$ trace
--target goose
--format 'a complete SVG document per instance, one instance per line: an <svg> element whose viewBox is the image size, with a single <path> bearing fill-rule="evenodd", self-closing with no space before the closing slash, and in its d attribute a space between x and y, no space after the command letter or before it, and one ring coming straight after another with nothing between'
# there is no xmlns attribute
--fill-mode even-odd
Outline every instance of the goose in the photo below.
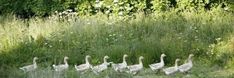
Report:
<svg viewBox="0 0 234 78"><path fill-rule="evenodd" d="M69 65L68 64L67 59L69 59L66 55L64 58L64 64L56 65L54 64L52 65L55 71L63 71L67 69L68 69Z"/></svg>
<svg viewBox="0 0 234 78"><path fill-rule="evenodd" d="M33 59L33 64L22 67L19 68L25 72L34 71L36 68L37 70L37 65L36 60L39 58L35 57Z"/></svg>
<svg viewBox="0 0 234 78"><path fill-rule="evenodd" d="M192 58L194 55L192 54L190 54L188 58L186 63L185 63L180 66L179 67L179 71L183 73L188 71L193 67Z"/></svg>
<svg viewBox="0 0 234 78"><path fill-rule="evenodd" d="M97 75L99 75L97 74L107 69L109 67L107 66L111 64L107 62L107 58L108 59L110 58L108 56L104 56L103 60L104 62L102 64L92 67L91 68L93 72Z"/></svg>
<svg viewBox="0 0 234 78"><path fill-rule="evenodd" d="M87 63L83 64L76 66L78 65L75 65L75 69L79 72L85 73L84 72L89 69L90 69L92 65L90 64L88 59L92 56L86 55L85 60L85 62Z"/></svg>
<svg viewBox="0 0 234 78"><path fill-rule="evenodd" d="M127 57L129 56L126 54L124 54L123 58L123 62L121 63L116 64L112 63L112 66L115 71L120 71L121 72L126 68L127 68L126 56Z"/></svg>
<svg viewBox="0 0 234 78"><path fill-rule="evenodd" d="M155 71L163 68L165 64L164 65L164 60L163 59L166 55L165 54L161 54L160 61L159 63L150 64L149 66L151 69L151 70Z"/></svg>
<svg viewBox="0 0 234 78"><path fill-rule="evenodd" d="M163 70L167 76L168 75L169 75L174 73L178 71L179 70L178 67L178 61L180 61L180 59L176 59L175 62L175 66L163 69Z"/></svg>
<svg viewBox="0 0 234 78"><path fill-rule="evenodd" d="M134 74L138 74L136 73L143 69L143 65L142 61L144 58L145 57L141 56L139 58L139 64L131 65L132 66L128 66L126 67L130 70L126 72L136 75Z"/></svg>

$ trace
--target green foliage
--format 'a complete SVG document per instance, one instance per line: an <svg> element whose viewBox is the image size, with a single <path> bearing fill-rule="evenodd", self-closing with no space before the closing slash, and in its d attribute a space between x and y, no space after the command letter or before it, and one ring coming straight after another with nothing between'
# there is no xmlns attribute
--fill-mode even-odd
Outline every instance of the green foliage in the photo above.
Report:
<svg viewBox="0 0 234 78"><path fill-rule="evenodd" d="M164 11L168 11L171 6L171 5L170 1L166 0L152 0L151 4L154 5L152 7L153 11L158 11L159 12Z"/></svg>
<svg viewBox="0 0 234 78"><path fill-rule="evenodd" d="M115 3L111 0L82 0L27 0L15 1L7 0L3 0L1 1L0 2L0 14L5 14L12 13L24 18L28 18L34 16L44 17L47 16L54 14L56 10L56 12L62 12L68 10L66 9L70 9L74 12L77 12L79 16L88 15L93 15L98 13L102 13L108 15L112 14L113 15L117 15L126 16L130 15L131 16L140 12L145 12L143 13L148 14L152 12L154 13L166 11L170 11L171 9L175 9L179 12L184 11L201 11L210 10L211 8L215 8L220 5L224 8L231 5L230 1L228 2L224 0L115 0Z"/></svg>
<svg viewBox="0 0 234 78"><path fill-rule="evenodd" d="M216 44L212 44L208 47L210 47L210 49L208 53L211 57L213 59L214 63L220 65L218 66L222 66L226 68L232 68L234 63L233 60L234 60L233 55L234 57L234 40L232 36L230 39L223 41L222 42L221 38L217 38L217 40L216 38L217 42Z"/></svg>

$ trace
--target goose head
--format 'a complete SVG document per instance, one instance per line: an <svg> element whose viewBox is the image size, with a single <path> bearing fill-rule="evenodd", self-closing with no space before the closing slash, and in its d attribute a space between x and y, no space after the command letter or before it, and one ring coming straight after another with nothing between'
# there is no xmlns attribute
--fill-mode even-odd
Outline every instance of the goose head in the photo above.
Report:
<svg viewBox="0 0 234 78"><path fill-rule="evenodd" d="M66 56L65 55L64 60L70 59Z"/></svg>
<svg viewBox="0 0 234 78"><path fill-rule="evenodd" d="M191 54L190 53L188 60L191 64L192 61L192 57L195 55Z"/></svg>
<svg viewBox="0 0 234 78"><path fill-rule="evenodd" d="M104 60L103 58L104 62L107 62L107 59L109 59L109 56L104 56Z"/></svg>
<svg viewBox="0 0 234 78"><path fill-rule="evenodd" d="M125 61L126 57L128 57L127 53L126 55L125 53L123 57L123 63Z"/></svg>
<svg viewBox="0 0 234 78"><path fill-rule="evenodd" d="M38 60L38 57L34 57L33 59L33 63L36 64L36 60Z"/></svg>
<svg viewBox="0 0 234 78"><path fill-rule="evenodd" d="M163 52L163 55L162 53L160 59L162 64L164 64L164 60L162 59L166 56Z"/></svg>
<svg viewBox="0 0 234 78"><path fill-rule="evenodd" d="M190 53L189 58L191 58L195 55L191 54Z"/></svg>
<svg viewBox="0 0 234 78"><path fill-rule="evenodd" d="M86 64L90 64L89 63L88 59L92 57L90 55L86 55L85 59L86 63Z"/></svg>
<svg viewBox="0 0 234 78"><path fill-rule="evenodd" d="M34 57L33 60L38 60L38 57Z"/></svg>
<svg viewBox="0 0 234 78"><path fill-rule="evenodd" d="M142 56L140 56L139 59L139 63L142 64L142 60L145 58Z"/></svg>
<svg viewBox="0 0 234 78"><path fill-rule="evenodd" d="M104 59L109 59L109 56L104 56Z"/></svg>
<svg viewBox="0 0 234 78"><path fill-rule="evenodd" d="M166 56L163 52L163 54L161 54L161 58L165 57Z"/></svg>
<svg viewBox="0 0 234 78"><path fill-rule="evenodd" d="M66 55L64 58L64 63L67 64L67 60L69 59Z"/></svg>
<svg viewBox="0 0 234 78"><path fill-rule="evenodd" d="M178 65L178 62L181 60L177 58L175 61L175 67L179 66Z"/></svg>
<svg viewBox="0 0 234 78"><path fill-rule="evenodd" d="M86 58L87 59L92 57L90 55L86 55L85 59Z"/></svg>
<svg viewBox="0 0 234 78"><path fill-rule="evenodd" d="M139 60L143 60L144 58L145 57L141 56L140 55Z"/></svg>
<svg viewBox="0 0 234 78"><path fill-rule="evenodd" d="M125 53L123 57L124 58L128 57L127 53L126 55Z"/></svg>

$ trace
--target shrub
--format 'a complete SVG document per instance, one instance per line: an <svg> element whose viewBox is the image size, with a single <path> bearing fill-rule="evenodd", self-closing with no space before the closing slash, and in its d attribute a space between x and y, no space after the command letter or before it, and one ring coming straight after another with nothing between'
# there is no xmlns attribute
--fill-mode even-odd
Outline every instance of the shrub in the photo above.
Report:
<svg viewBox="0 0 234 78"><path fill-rule="evenodd" d="M208 51L208 55L212 58L213 58L214 64L218 64L220 66L227 68L233 67L234 61L233 63L234 57L233 59L234 55L234 38L232 37L230 37L230 38L226 40L221 40L223 39L219 38L216 39L217 43L213 44L212 44L208 47L210 47L209 53Z"/></svg>
<svg viewBox="0 0 234 78"><path fill-rule="evenodd" d="M96 0L98 1L92 0L27 0L15 1L7 0L4 0L0 1L0 14L6 14L11 13L15 14L20 17L25 18L29 18L34 16L45 17L52 15L55 11L60 12L62 12L70 8L73 12L77 12L79 16L88 15L93 15L99 12L109 15L110 14L119 15L117 14L124 16L130 15L130 16L140 12L144 12L144 13L148 14L153 12L154 13L165 11L170 11L171 9L175 9L179 12L188 11L196 11L194 12L200 11L204 11L212 9L210 8L215 8L220 5L221 5L222 8L226 8L227 10L226 6L229 6L231 3L224 0L115 0L116 2L111 1L113 0Z"/></svg>

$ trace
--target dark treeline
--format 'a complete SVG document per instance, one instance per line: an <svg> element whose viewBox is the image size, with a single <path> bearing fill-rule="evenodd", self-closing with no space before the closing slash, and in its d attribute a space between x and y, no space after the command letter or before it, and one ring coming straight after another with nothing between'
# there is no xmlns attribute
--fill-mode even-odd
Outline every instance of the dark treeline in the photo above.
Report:
<svg viewBox="0 0 234 78"><path fill-rule="evenodd" d="M116 13L120 11L124 11L125 13L123 14L128 15L141 11L148 13L148 12L161 11L169 10L171 8L177 8L180 10L189 9L194 8L192 9L204 8L208 10L218 4L222 4L222 7L226 6L226 2L231 2L227 0L99 0L49 0L1 0L0 3L0 15L4 14L8 14L10 13L23 18L28 18L34 16L44 17L48 16L52 14L56 11L61 12L65 10L70 9L74 12L78 12L79 15L83 15L92 14L90 15L97 13L97 10L102 12L104 13L108 12L109 13Z"/></svg>

